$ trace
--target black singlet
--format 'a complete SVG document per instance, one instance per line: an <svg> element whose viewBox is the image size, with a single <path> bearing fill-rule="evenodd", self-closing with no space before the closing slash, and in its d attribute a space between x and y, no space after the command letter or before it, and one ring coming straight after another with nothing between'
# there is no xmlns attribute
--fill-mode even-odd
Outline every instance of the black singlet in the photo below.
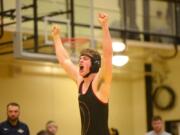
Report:
<svg viewBox="0 0 180 135"><path fill-rule="evenodd" d="M79 87L79 103L81 119L81 123L82 127L81 131L81 135L109 135L108 126L108 103L104 103L99 100L94 93L92 89L92 82L91 82L89 87L86 93L84 94L82 94L82 89L83 81L82 81Z"/></svg>

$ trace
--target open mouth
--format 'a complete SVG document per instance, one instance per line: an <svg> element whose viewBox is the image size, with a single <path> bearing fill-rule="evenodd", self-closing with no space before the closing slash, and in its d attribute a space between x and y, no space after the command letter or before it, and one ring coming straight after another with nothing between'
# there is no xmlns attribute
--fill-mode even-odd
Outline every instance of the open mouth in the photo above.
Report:
<svg viewBox="0 0 180 135"><path fill-rule="evenodd" d="M84 68L85 67L81 65L79 69L80 69L81 72Z"/></svg>

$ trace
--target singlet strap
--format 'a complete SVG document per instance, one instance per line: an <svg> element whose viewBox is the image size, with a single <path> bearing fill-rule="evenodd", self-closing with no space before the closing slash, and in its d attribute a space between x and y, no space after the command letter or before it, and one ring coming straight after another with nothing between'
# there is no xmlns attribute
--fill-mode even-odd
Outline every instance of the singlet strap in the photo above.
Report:
<svg viewBox="0 0 180 135"><path fill-rule="evenodd" d="M79 88L79 93L82 94L82 88L84 81L84 80L80 83ZM92 85L93 79L90 83L88 88L86 89L88 89L87 92L88 92L90 88L92 91Z"/></svg>
<svg viewBox="0 0 180 135"><path fill-rule="evenodd" d="M84 82L84 80L80 83L79 88L79 93L83 94L82 93L82 86Z"/></svg>

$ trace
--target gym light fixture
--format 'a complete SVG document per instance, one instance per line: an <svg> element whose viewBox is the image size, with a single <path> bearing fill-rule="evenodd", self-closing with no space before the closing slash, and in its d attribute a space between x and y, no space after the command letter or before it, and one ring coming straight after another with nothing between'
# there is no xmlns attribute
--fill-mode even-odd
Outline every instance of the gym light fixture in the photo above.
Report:
<svg viewBox="0 0 180 135"><path fill-rule="evenodd" d="M117 41L113 41L112 44L113 52L121 52L125 50L126 46L123 42Z"/></svg>
<svg viewBox="0 0 180 135"><path fill-rule="evenodd" d="M112 58L112 63L114 66L121 67L128 63L129 59L129 57L124 55L114 55Z"/></svg>

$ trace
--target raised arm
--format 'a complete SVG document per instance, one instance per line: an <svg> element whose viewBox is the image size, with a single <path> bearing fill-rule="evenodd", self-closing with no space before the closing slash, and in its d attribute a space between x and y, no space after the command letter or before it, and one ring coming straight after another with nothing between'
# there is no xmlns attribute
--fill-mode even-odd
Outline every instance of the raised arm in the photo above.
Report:
<svg viewBox="0 0 180 135"><path fill-rule="evenodd" d="M99 76L102 82L103 81L106 83L110 83L112 79L112 42L109 30L108 17L108 15L104 13L100 13L98 16L98 19L100 24L102 28L102 34L103 32L102 39L102 60L101 69L99 73Z"/></svg>
<svg viewBox="0 0 180 135"><path fill-rule="evenodd" d="M61 39L60 35L61 37L61 35L59 27L55 25L55 26L52 27L52 37L54 41L56 55L58 60L60 64L64 69L70 77L72 79L76 82L77 82L78 76L78 67L73 64L67 52L63 46Z"/></svg>

